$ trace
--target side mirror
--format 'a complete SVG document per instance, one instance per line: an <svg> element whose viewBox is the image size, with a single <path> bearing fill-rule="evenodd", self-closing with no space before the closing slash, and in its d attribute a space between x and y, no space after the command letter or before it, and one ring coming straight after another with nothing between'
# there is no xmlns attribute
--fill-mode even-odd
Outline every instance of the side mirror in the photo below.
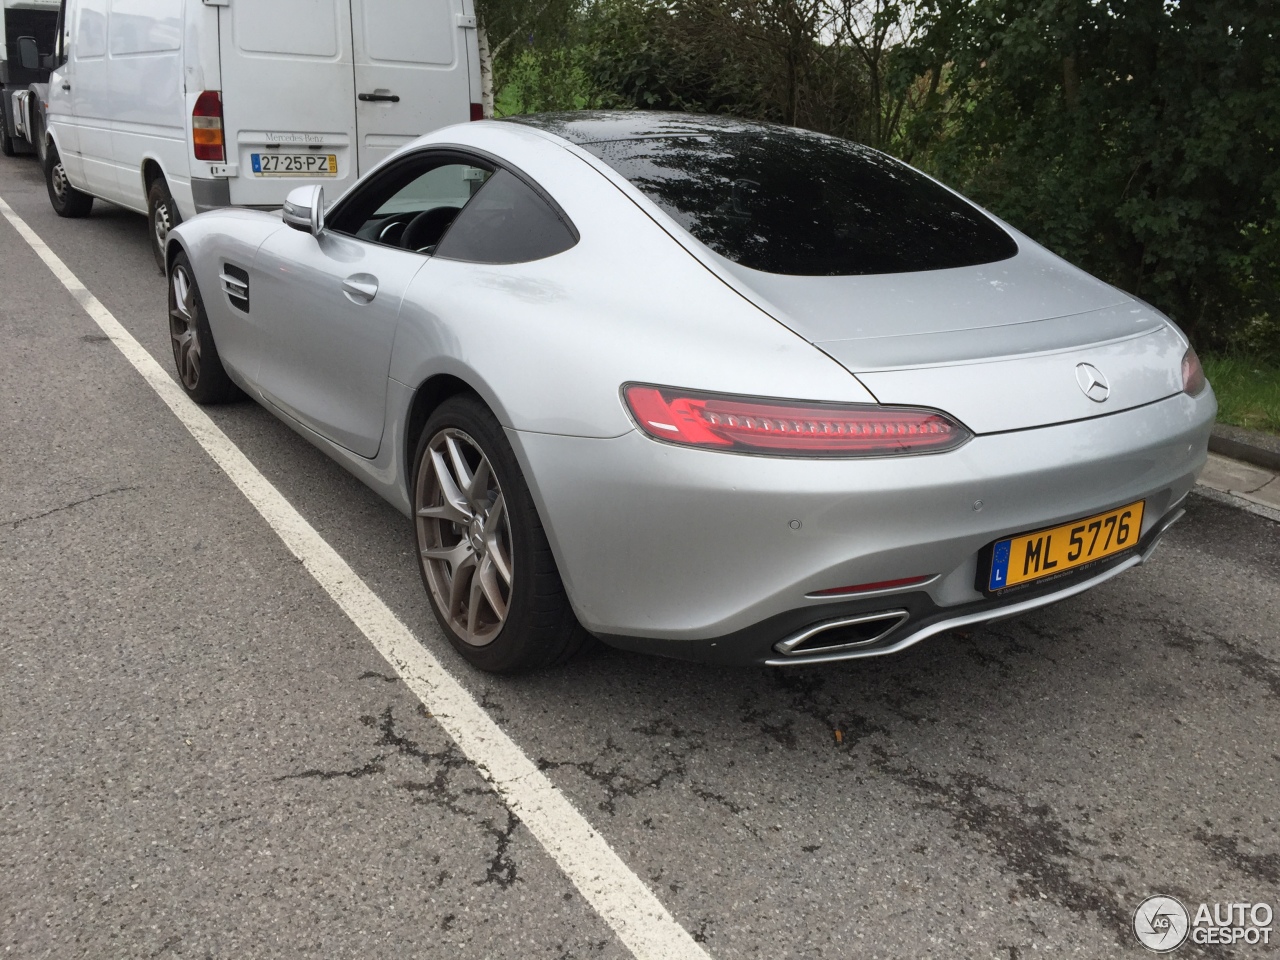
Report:
<svg viewBox="0 0 1280 960"><path fill-rule="evenodd" d="M39 58L40 69L55 70L61 65L58 60L56 54L50 53Z"/></svg>
<svg viewBox="0 0 1280 960"><path fill-rule="evenodd" d="M317 184L295 188L290 191L283 206L282 215L283 221L292 228L318 236L324 227L324 209L323 186Z"/></svg>
<svg viewBox="0 0 1280 960"><path fill-rule="evenodd" d="M27 35L17 38L18 59L22 68L30 70L39 69L40 58L36 39Z"/></svg>

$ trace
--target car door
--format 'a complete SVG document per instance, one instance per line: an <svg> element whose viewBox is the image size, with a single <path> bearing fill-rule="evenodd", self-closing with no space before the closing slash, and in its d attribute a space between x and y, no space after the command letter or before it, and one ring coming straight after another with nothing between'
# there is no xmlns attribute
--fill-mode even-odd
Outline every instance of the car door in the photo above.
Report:
<svg viewBox="0 0 1280 960"><path fill-rule="evenodd" d="M115 169L111 161L111 143L112 105L109 87L109 61L107 56L108 14L106 0L80 0L74 25L75 35L71 51L74 79L70 81L70 105L77 129L79 154L84 189L93 195L108 198L113 197L116 191Z"/></svg>
<svg viewBox="0 0 1280 960"><path fill-rule="evenodd" d="M318 237L293 229L278 230L261 245L251 270L250 287L261 326L261 355L255 380L271 403L328 439L368 459L377 456L383 431L388 369L403 294L450 222L489 172L455 155L418 154L398 161L347 196Z"/></svg>
<svg viewBox="0 0 1280 960"><path fill-rule="evenodd" d="M475 32L470 0L351 0L351 11L356 93L356 120L359 168L363 174L399 147L428 132L450 124L467 121L471 116L471 61Z"/></svg>

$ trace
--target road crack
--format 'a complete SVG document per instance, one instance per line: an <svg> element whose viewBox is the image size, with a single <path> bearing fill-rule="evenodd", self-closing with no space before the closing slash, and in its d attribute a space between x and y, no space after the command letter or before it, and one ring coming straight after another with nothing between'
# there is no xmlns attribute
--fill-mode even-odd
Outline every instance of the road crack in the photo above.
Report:
<svg viewBox="0 0 1280 960"><path fill-rule="evenodd" d="M8 521L12 529L17 529L20 525L72 509L108 496L123 492L132 491L140 489L138 485L122 485L42 512Z"/></svg>

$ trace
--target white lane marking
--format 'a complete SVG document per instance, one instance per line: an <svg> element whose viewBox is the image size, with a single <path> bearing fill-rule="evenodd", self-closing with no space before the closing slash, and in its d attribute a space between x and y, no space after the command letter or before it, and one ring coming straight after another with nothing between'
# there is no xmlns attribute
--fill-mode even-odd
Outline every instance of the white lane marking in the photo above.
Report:
<svg viewBox="0 0 1280 960"><path fill-rule="evenodd" d="M639 960L712 960L579 812L356 573L148 353L1 197L0 211L244 495L304 566L382 655L622 941Z"/></svg>

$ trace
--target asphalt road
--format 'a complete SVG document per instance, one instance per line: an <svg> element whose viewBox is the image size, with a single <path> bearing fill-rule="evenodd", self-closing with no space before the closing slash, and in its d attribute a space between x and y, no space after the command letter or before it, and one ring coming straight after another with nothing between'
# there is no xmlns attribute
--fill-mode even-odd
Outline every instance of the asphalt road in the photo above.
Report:
<svg viewBox="0 0 1280 960"><path fill-rule="evenodd" d="M602 650L534 678L496 679L469 670L439 637L414 566L408 522L257 405L213 409L214 420L568 798L711 958L1145 957L1129 929L1134 908L1149 894L1173 894L1188 903L1280 901L1280 525L1199 496L1149 564L1045 612L930 641L896 658L794 672L703 667ZM630 951L424 707L6 221L0 220L0 858L0 943L6 957L628 958ZM171 369L162 280L150 259L144 218L100 203L87 221L56 218L34 160L0 160L0 194L166 369ZM1277 947L1186 947L1178 956L1263 956Z"/></svg>

